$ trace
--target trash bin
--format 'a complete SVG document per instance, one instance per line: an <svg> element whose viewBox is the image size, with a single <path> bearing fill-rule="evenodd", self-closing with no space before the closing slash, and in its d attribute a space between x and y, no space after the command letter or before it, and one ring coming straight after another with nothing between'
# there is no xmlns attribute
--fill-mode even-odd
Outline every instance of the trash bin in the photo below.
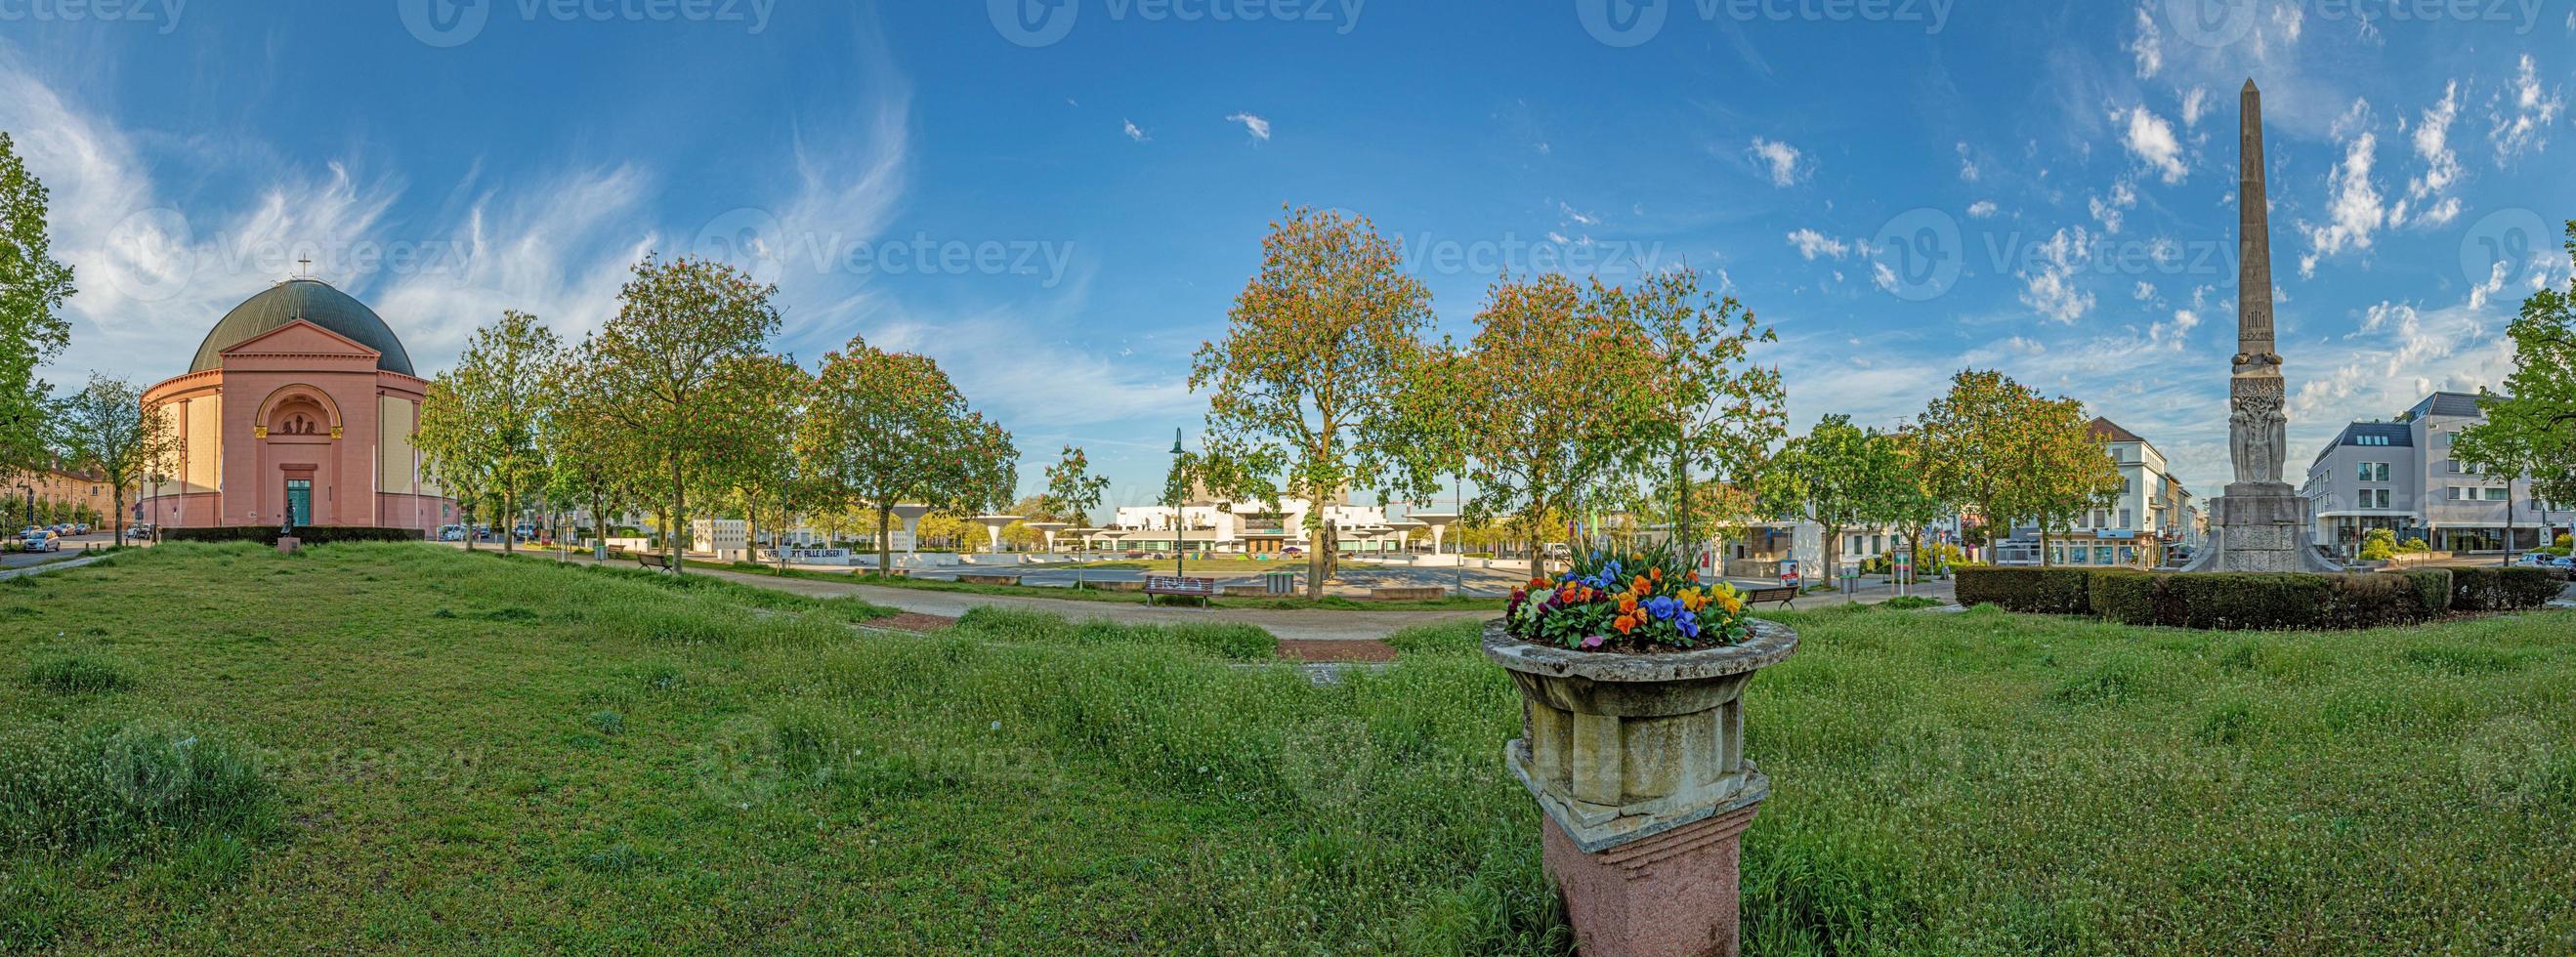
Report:
<svg viewBox="0 0 2576 957"><path fill-rule="evenodd" d="M1294 593L1296 577L1294 571L1266 571L1262 576L1266 592L1273 595L1286 595Z"/></svg>

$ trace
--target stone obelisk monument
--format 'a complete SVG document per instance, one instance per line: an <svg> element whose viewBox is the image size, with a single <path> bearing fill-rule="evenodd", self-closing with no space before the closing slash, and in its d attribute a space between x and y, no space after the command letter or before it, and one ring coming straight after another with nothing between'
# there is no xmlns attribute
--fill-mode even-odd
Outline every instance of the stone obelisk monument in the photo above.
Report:
<svg viewBox="0 0 2576 957"><path fill-rule="evenodd" d="M2239 352L2233 357L2230 396L2230 448L2235 480L2213 504L2211 541L2185 570L2195 572L2327 572L2343 570L2311 547L2311 504L2282 478L2286 444L2285 385L2275 344L2265 163L2259 90L2250 79L2243 88L2240 151Z"/></svg>

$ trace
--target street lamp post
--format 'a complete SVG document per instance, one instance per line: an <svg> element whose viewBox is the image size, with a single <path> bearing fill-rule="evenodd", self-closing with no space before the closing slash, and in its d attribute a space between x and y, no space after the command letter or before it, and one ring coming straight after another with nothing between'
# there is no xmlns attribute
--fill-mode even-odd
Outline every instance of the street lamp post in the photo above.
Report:
<svg viewBox="0 0 2576 957"><path fill-rule="evenodd" d="M1175 540L1175 578L1184 577L1186 546L1183 500L1176 497L1172 503L1174 508L1173 525ZM1185 451L1182 440L1182 429L1176 427L1174 445L1171 451L1177 468ZM1176 487L1174 493L1179 494Z"/></svg>

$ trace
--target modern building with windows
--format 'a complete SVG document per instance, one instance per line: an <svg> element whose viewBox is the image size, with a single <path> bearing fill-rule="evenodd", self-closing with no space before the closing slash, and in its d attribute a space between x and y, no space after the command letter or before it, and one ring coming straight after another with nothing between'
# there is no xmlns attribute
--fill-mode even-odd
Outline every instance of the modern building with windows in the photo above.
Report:
<svg viewBox="0 0 2576 957"><path fill-rule="evenodd" d="M1196 486L1190 499L1177 509L1167 504L1116 508L1111 530L1121 533L1117 538L1099 537L1092 546L1150 551L1172 551L1181 543L1192 553L1276 555L1292 547L1303 550L1308 541L1307 516L1317 508L1300 498L1283 498L1274 503L1248 498L1235 499L1212 495L1202 486ZM1337 533L1340 550L1360 552L1395 551L1409 543L1409 530L1392 528L1383 507L1350 505L1344 497L1323 504L1319 518Z"/></svg>
<svg viewBox="0 0 2576 957"><path fill-rule="evenodd" d="M2344 555L2356 555L2365 536L2373 529L2387 528L2401 539L2420 538L2436 551L2472 552L2504 550L2511 535L2511 548L2526 549L2544 543L2549 529L2564 526L2571 516L2566 504L2534 501L2527 480L2504 481L2478 474L2451 454L2452 444L2460 430L2484 421L2475 393L2435 392L2391 420L2352 422L2315 457L2302 488L2315 512L2315 540Z"/></svg>
<svg viewBox="0 0 2576 957"><path fill-rule="evenodd" d="M2102 445L2123 480L2119 491L2109 500L2080 514L2069 527L2051 529L2046 538L2045 562L2055 565L2153 568L2166 563L2181 546L2198 546L2204 529L2194 495L2172 474L2168 459L2147 439L2105 418L2098 417L2088 426L2091 437ZM2020 526L2008 537L1995 542L1992 554L1997 565L2037 565L2043 560L2041 537L2037 526Z"/></svg>

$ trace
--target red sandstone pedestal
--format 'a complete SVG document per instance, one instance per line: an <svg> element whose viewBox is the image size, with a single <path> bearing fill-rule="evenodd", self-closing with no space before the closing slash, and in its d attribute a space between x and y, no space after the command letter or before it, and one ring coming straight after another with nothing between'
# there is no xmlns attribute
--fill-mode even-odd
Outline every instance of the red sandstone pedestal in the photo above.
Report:
<svg viewBox="0 0 2576 957"><path fill-rule="evenodd" d="M1739 863L1741 837L1758 812L1758 804L1595 853L1584 853L1551 816L1544 821L1543 864L1565 900L1580 954L1638 957L1733 957L1740 952Z"/></svg>
<svg viewBox="0 0 2576 957"><path fill-rule="evenodd" d="M1505 745L1504 764L1538 802L1544 817L1543 861L1563 899L1579 950L1590 957L1694 957L1737 954L1740 946L1739 843L1770 791L1768 779L1744 756L1742 691L1756 672L1795 653L1797 635L1778 624L1756 620L1740 644L1653 655L1598 653L1525 643L1511 637L1500 621L1487 625L1484 652L1510 673L1523 699L1523 737Z"/></svg>
<svg viewBox="0 0 2576 957"><path fill-rule="evenodd" d="M280 555L293 555L300 547L300 538L295 536L281 536L277 541L277 548Z"/></svg>

